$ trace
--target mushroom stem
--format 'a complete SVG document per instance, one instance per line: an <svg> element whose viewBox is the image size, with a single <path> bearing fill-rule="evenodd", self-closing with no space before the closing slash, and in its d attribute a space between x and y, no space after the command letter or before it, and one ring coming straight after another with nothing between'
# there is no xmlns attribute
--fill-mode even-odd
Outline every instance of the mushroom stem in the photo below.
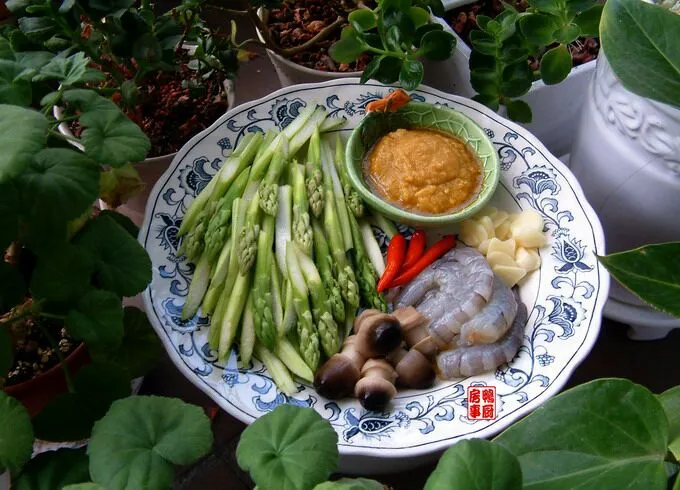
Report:
<svg viewBox="0 0 680 490"><path fill-rule="evenodd" d="M395 369L398 376L398 383L409 388L421 389L430 387L434 382L436 375L431 360L421 352L415 349L407 350L400 346L387 356L387 360Z"/></svg>
<svg viewBox="0 0 680 490"><path fill-rule="evenodd" d="M365 409L372 411L382 411L396 394L397 390L394 384L397 377L397 373L389 363L383 359L370 359L364 365L361 370L361 378L356 385L355 390L355 395Z"/></svg>
<svg viewBox="0 0 680 490"><path fill-rule="evenodd" d="M370 353L369 357L378 357L386 355L402 343L402 329L399 320L393 316L374 309L369 309L361 313L354 322L354 330L360 342Z"/></svg>
<svg viewBox="0 0 680 490"><path fill-rule="evenodd" d="M318 393L323 396L330 399L337 399L349 396L354 392L355 386L361 375L361 370L370 353L356 335L351 335L345 339L340 353L334 354L331 358L326 361L316 373L314 379L314 386Z"/></svg>
<svg viewBox="0 0 680 490"><path fill-rule="evenodd" d="M433 357L439 352L439 347L431 337L427 328L429 323L429 319L420 313L413 307L409 306L395 310L392 314L399 322L402 328L402 333L408 347L412 349L416 349L428 357Z"/></svg>

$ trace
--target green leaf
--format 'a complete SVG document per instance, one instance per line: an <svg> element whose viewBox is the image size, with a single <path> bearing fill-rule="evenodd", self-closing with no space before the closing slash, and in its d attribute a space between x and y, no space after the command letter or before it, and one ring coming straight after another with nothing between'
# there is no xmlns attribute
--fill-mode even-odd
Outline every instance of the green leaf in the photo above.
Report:
<svg viewBox="0 0 680 490"><path fill-rule="evenodd" d="M131 392L129 373L119 366L111 363L92 363L82 368L74 377L75 393L65 393L58 396L49 403L33 420L36 436L41 439L52 441L68 441L85 439L89 436L96 421L105 415L114 401L129 396Z"/></svg>
<svg viewBox="0 0 680 490"><path fill-rule="evenodd" d="M424 68L422 63L417 60L408 59L403 61L399 77L399 84L406 90L411 91L417 89L422 82L424 74Z"/></svg>
<svg viewBox="0 0 680 490"><path fill-rule="evenodd" d="M400 37L405 44L408 45L412 43L415 35L416 27L408 12L409 6L404 6L397 8L388 6L384 3L382 3L383 8L380 13L380 18L379 22L382 26L384 33L388 31L391 26L398 26L400 33ZM411 2L404 2L407 4Z"/></svg>
<svg viewBox="0 0 680 490"><path fill-rule="evenodd" d="M412 6L409 10L409 14L414 25L417 29L422 26L428 24L430 17L430 15L428 11L420 7Z"/></svg>
<svg viewBox="0 0 680 490"><path fill-rule="evenodd" d="M32 98L32 87L30 81L20 76L24 70L15 61L0 59L0 103L27 107L31 104Z"/></svg>
<svg viewBox="0 0 680 490"><path fill-rule="evenodd" d="M114 220L123 228L135 239L137 239L139 232L139 227L128 217L118 212L111 210L104 210L100 212L100 215L108 216Z"/></svg>
<svg viewBox="0 0 680 490"><path fill-rule="evenodd" d="M5 250L13 240L17 237L18 229L18 219L19 211L21 207L19 203L19 195L13 181L1 181L2 172L0 172L0 250ZM0 162L2 159L2 152L0 152ZM0 140L2 140L2 136L0 133Z"/></svg>
<svg viewBox="0 0 680 490"><path fill-rule="evenodd" d="M49 148L38 151L17 180L26 214L31 217L32 225L43 224L48 221L55 222L67 222L81 215L96 200L99 189L99 169L95 163L80 152L67 148Z"/></svg>
<svg viewBox="0 0 680 490"><path fill-rule="evenodd" d="M66 486L61 490L107 490L102 486L92 482L86 482L82 483Z"/></svg>
<svg viewBox="0 0 680 490"><path fill-rule="evenodd" d="M68 313L65 323L66 328L70 335L91 345L101 348L115 348L119 346L123 336L123 311L120 298L114 292L94 289L88 292L81 298L76 307Z"/></svg>
<svg viewBox="0 0 680 490"><path fill-rule="evenodd" d="M54 57L51 61L41 68L39 74L34 77L34 81L49 80L59 80L65 86L71 86L81 83L96 82L104 80L106 76L101 72L88 68L90 61L83 52L79 52L66 58L58 57Z"/></svg>
<svg viewBox="0 0 680 490"><path fill-rule="evenodd" d="M391 25L387 30L385 37L385 44L387 49L396 52L402 52L401 43L401 33L399 27L396 25Z"/></svg>
<svg viewBox="0 0 680 490"><path fill-rule="evenodd" d="M329 55L336 61L340 63L350 63L354 61L364 52L366 48L359 38L357 32L351 27L346 27L343 31L343 37L329 48Z"/></svg>
<svg viewBox="0 0 680 490"><path fill-rule="evenodd" d="M61 5L58 9L60 13L66 13L72 9L75 4L75 0L63 0Z"/></svg>
<svg viewBox="0 0 680 490"><path fill-rule="evenodd" d="M62 489L63 486L89 481L88 459L84 448L79 449L61 449L54 451L49 451L39 454L28 463L12 486L16 485L16 490L49 490Z"/></svg>
<svg viewBox="0 0 680 490"><path fill-rule="evenodd" d="M367 64L363 71L360 79L360 83L364 84L365 83L376 75L380 67L380 64L384 56L376 56Z"/></svg>
<svg viewBox="0 0 680 490"><path fill-rule="evenodd" d="M7 328L0 327L0 381L4 379L12 366L14 358L14 342Z"/></svg>
<svg viewBox="0 0 680 490"><path fill-rule="evenodd" d="M210 421L201 408L176 399L155 396L147 397L135 396L115 402L107 414L95 424L88 450L90 458L90 472L93 480L109 490L122 490L130 488L165 489L170 487L174 479L173 465L186 465L191 464L210 450L213 439Z"/></svg>
<svg viewBox="0 0 680 490"><path fill-rule="evenodd" d="M24 278L18 269L3 260L0 260L0 315L7 312L13 307L22 301L26 292L26 286Z"/></svg>
<svg viewBox="0 0 680 490"><path fill-rule="evenodd" d="M439 30L443 30L443 26L439 24L425 24L425 25L418 27L415 34L414 44L417 48L421 46L422 39L425 34L431 31Z"/></svg>
<svg viewBox="0 0 680 490"><path fill-rule="evenodd" d="M426 59L438 61L442 61L449 58L456 44L456 39L452 34L444 31L436 30L425 33L422 38L419 51Z"/></svg>
<svg viewBox="0 0 680 490"><path fill-rule="evenodd" d="M567 13L565 8L566 6L564 2L560 2L553 0L528 0L528 4L532 7L544 13L547 13L559 16L563 16Z"/></svg>
<svg viewBox="0 0 680 490"><path fill-rule="evenodd" d="M669 439L670 441L669 448L676 460L680 460L680 386L677 386L662 393L658 397L663 407L669 423Z"/></svg>
<svg viewBox="0 0 680 490"><path fill-rule="evenodd" d="M55 54L44 51L29 51L27 52L18 52L14 53L14 58L18 65L25 70L33 70L37 72L39 70L53 59L55 58Z"/></svg>
<svg viewBox="0 0 680 490"><path fill-rule="evenodd" d="M434 471L427 480L424 490L448 490L452 488L452 482L455 482L456 487L480 490L522 490L522 472L517 458L501 446L482 439L474 439L457 442L442 455Z"/></svg>
<svg viewBox="0 0 680 490"><path fill-rule="evenodd" d="M595 37L599 36L599 26L603 9L603 5L596 5L591 8L581 13L574 18L573 23L579 27L581 36L591 37Z"/></svg>
<svg viewBox="0 0 680 490"><path fill-rule="evenodd" d="M306 490L324 481L336 470L338 461L337 434L330 424L313 409L284 404L279 406L269 413L258 419L243 432L237 448L236 455L239 466L244 470L249 472L256 484L263 490L282 488L293 490Z"/></svg>
<svg viewBox="0 0 680 490"><path fill-rule="evenodd" d="M426 9L429 8L435 16L443 17L445 13L445 8L441 0L416 0L413 2L415 6L416 5Z"/></svg>
<svg viewBox="0 0 680 490"><path fill-rule="evenodd" d="M402 64L401 58L390 56L382 56L380 62L378 69L373 78L378 81L385 84L390 84L399 80Z"/></svg>
<svg viewBox="0 0 680 490"><path fill-rule="evenodd" d="M519 18L519 26L522 33L528 41L538 46L544 46L550 44L554 39L553 34L557 29L558 26L556 17L550 14L528 13Z"/></svg>
<svg viewBox="0 0 680 490"><path fill-rule="evenodd" d="M649 245L633 250L611 254L598 258L612 275L624 286L650 305L674 316L680 316L680 304L678 300L680 292L680 242Z"/></svg>
<svg viewBox="0 0 680 490"><path fill-rule="evenodd" d="M135 4L135 0L86 0L85 3L88 9L96 11L99 15L104 16L115 13L120 10L128 9Z"/></svg>
<svg viewBox="0 0 680 490"><path fill-rule="evenodd" d="M623 379L603 379L590 382L568 390L549 400L529 415L503 432L495 440L518 457L522 470L525 488L571 489L576 488L619 488L647 490L665 487L666 477L664 465L668 439L668 424L660 402L646 388Z"/></svg>
<svg viewBox="0 0 680 490"><path fill-rule="evenodd" d="M540 72L543 82L547 85L557 84L566 79L572 67L572 61L570 53L566 45L562 44L548 50L542 57L540 65Z"/></svg>
<svg viewBox="0 0 680 490"><path fill-rule="evenodd" d="M151 262L147 253L133 237L110 216L101 214L89 223L85 227L76 237L74 241L76 245L88 249L93 255L95 259L95 280L99 287L112 291L123 297L131 297L144 290L151 280Z"/></svg>
<svg viewBox="0 0 680 490"><path fill-rule="evenodd" d="M136 106L138 101L139 91L137 86L133 80L125 80L121 85L121 93L123 100L128 107L132 107Z"/></svg>
<svg viewBox="0 0 680 490"><path fill-rule="evenodd" d="M532 113L531 108L525 101L519 100L506 100L505 104L507 111L508 117L513 121L523 123L530 123L532 119Z"/></svg>
<svg viewBox="0 0 680 490"><path fill-rule="evenodd" d="M348 17L350 24L354 30L361 33L362 32L368 31L376 27L377 23L377 19L372 10L365 8L360 8L351 12Z"/></svg>
<svg viewBox="0 0 680 490"><path fill-rule="evenodd" d="M94 91L83 89L74 89L64 92L64 100L68 103L77 107L82 111L78 122L86 129L82 132L81 140L85 147L85 153L98 162L118 167L130 162L143 161L150 148L150 141L138 126L122 114L119 108L111 101L98 95Z"/></svg>
<svg viewBox="0 0 680 490"><path fill-rule="evenodd" d="M28 38L30 40L34 42L40 42L45 40L52 36L57 30L56 26L50 17L19 17L18 24L20 29Z"/></svg>
<svg viewBox="0 0 680 490"><path fill-rule="evenodd" d="M94 262L90 253L72 245L66 245L61 248L53 250L50 255L39 257L31 279L30 290L35 299L46 299L51 302L60 303L75 301L84 295L91 287L91 278L94 271ZM63 280L68 277L68 281Z"/></svg>
<svg viewBox="0 0 680 490"><path fill-rule="evenodd" d="M532 83L532 72L525 60L520 62L505 66L502 72L501 92L508 97L519 97L525 94L530 90Z"/></svg>
<svg viewBox="0 0 680 490"><path fill-rule="evenodd" d="M614 72L627 89L641 96L675 106L680 106L680 45L675 35L662 35L658 33L676 33L680 31L680 15L655 5L635 0L610 0L605 4L600 25L600 38L603 49Z"/></svg>
<svg viewBox="0 0 680 490"><path fill-rule="evenodd" d="M569 17L573 17L591 8L597 4L596 0L566 0L566 5Z"/></svg>
<svg viewBox="0 0 680 490"><path fill-rule="evenodd" d="M15 474L31 456L34 437L32 424L28 413L22 404L0 390L0 472L8 470Z"/></svg>
<svg viewBox="0 0 680 490"><path fill-rule="evenodd" d="M579 26L573 23L571 23L556 30L553 34L555 40L566 45L571 43L577 39L581 34Z"/></svg>
<svg viewBox="0 0 680 490"><path fill-rule="evenodd" d="M472 99L486 106L494 111L498 111L499 107L499 96L488 95L478 94L471 98Z"/></svg>
<svg viewBox="0 0 680 490"><path fill-rule="evenodd" d="M157 365L163 351L160 341L150 324L144 312L136 308L126 306L124 310L123 329L123 337L119 347L114 349L100 349L87 346L91 356L97 361L109 361L120 365L126 368L133 379L144 375Z"/></svg>
<svg viewBox="0 0 680 490"><path fill-rule="evenodd" d="M153 33L148 32L143 34L138 38L135 41L132 47L132 55L137 60L149 62L154 62L159 60L162 54L162 50L158 40Z"/></svg>
<svg viewBox="0 0 680 490"><path fill-rule="evenodd" d="M343 478L336 481L323 482L315 486L313 490L384 490L385 486L381 483L377 481L363 478L351 479L347 478Z"/></svg>
<svg viewBox="0 0 680 490"><path fill-rule="evenodd" d="M469 35L471 44L474 50L475 50L482 54L487 55L495 56L499 47L496 40L492 35L482 31L472 30Z"/></svg>

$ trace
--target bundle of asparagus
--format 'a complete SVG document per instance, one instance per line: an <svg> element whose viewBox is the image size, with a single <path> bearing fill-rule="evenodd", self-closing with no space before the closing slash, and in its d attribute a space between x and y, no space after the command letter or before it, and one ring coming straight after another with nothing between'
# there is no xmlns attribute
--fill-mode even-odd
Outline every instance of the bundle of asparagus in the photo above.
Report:
<svg viewBox="0 0 680 490"><path fill-rule="evenodd" d="M336 136L334 153L325 132L336 127L341 120L327 119L324 108L310 104L282 132L250 133L245 136L214 177L188 208L179 232L182 241L180 252L196 265L182 315L184 319L192 318L201 309L203 314L211 315L209 343L223 363L238 337L239 364L246 367L254 354L266 365L279 389L288 395L298 391L291 373L311 383L322 357L330 357L337 352L360 306L386 310L386 304L375 286L384 267L382 255L369 225L361 222L365 211L362 201L350 185L344 166L344 143Z"/></svg>

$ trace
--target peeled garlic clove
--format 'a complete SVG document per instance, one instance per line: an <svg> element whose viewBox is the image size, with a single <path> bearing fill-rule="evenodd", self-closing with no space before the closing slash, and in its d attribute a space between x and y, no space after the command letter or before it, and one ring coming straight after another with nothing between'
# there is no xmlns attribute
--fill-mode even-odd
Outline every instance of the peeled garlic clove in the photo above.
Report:
<svg viewBox="0 0 680 490"><path fill-rule="evenodd" d="M524 230L539 232L543 231L544 224L542 216L537 212L533 210L523 210L513 221L511 227L513 237L518 233Z"/></svg>
<svg viewBox="0 0 680 490"><path fill-rule="evenodd" d="M513 237L517 245L526 248L539 248L544 246L547 242L547 238L543 232L539 232L525 228L523 228L517 233L513 232Z"/></svg>
<svg viewBox="0 0 680 490"><path fill-rule="evenodd" d="M492 266L493 272L499 276L504 282L510 288L517 284L526 274L526 270L520 267L516 266L500 265Z"/></svg>
<svg viewBox="0 0 680 490"><path fill-rule="evenodd" d="M480 225L485 229L486 238L491 238L495 236L495 227L491 218L487 216L482 216L479 220Z"/></svg>
<svg viewBox="0 0 680 490"><path fill-rule="evenodd" d="M495 232L496 237L502 240L507 239L511 237L511 220L506 220L505 222L496 227Z"/></svg>
<svg viewBox="0 0 680 490"><path fill-rule="evenodd" d="M477 247L485 238L483 236L485 232L483 228L475 219L470 219L462 222L460 226L460 232L459 237L465 244L471 247Z"/></svg>
<svg viewBox="0 0 680 490"><path fill-rule="evenodd" d="M517 265L529 271L537 270L540 267L541 261L540 257L538 253L535 249L528 249L523 247L519 247L516 252L515 256L515 260Z"/></svg>
<svg viewBox="0 0 680 490"><path fill-rule="evenodd" d="M484 217L482 216L487 216L493 219L494 216L499 212L498 209L492 206L487 206L477 215L475 215L479 218Z"/></svg>
<svg viewBox="0 0 680 490"><path fill-rule="evenodd" d="M507 212L503 211L499 211L494 214L495 215L490 215L490 219L491 218L495 228L499 227L502 224L508 220L509 215Z"/></svg>
<svg viewBox="0 0 680 490"><path fill-rule="evenodd" d="M489 245L492 239L487 239L483 241L477 246L478 251L484 255L487 256L488 252Z"/></svg>
<svg viewBox="0 0 680 490"><path fill-rule="evenodd" d="M496 252L502 253L507 255L511 257L515 256L516 243L515 243L514 239L502 240L497 239L499 238L492 238L490 241L488 251L489 254Z"/></svg>
<svg viewBox="0 0 680 490"><path fill-rule="evenodd" d="M501 252L490 252L487 256L487 261L492 268L492 269L496 266L507 266L516 267L517 265L514 259L514 256Z"/></svg>

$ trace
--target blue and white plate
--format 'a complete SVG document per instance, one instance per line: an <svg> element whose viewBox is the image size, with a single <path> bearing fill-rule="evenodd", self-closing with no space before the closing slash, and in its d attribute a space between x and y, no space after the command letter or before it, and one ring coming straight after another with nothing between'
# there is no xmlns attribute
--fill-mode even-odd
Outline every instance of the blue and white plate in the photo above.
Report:
<svg viewBox="0 0 680 490"><path fill-rule="evenodd" d="M530 313L523 346L513 362L485 375L450 381L438 381L432 389L400 391L387 414L366 412L356 400L330 401L318 395L311 386L300 385L300 391L291 398L278 392L267 371L256 360L249 369L238 369L234 353L226 364L220 364L206 343L210 319L200 315L186 322L179 319L194 268L178 251L177 233L188 204L202 190L238 141L247 133L287 126L307 103L323 104L331 117L349 119L342 131L347 134L363 117L367 102L384 97L392 89L375 83L360 85L358 79L339 79L330 82L286 87L262 99L234 108L183 147L153 189L146 208L146 217L139 239L152 258L154 279L144 294L145 310L170 355L183 374L229 413L247 424L283 403L312 407L333 424L338 434L343 470L362 473L406 468L432 457L462 438L493 436L557 393L591 349L599 333L602 309L609 290L609 277L595 257L605 251L602 227L571 172L545 149L530 133L477 103L424 87L412 94L415 99L446 105L471 117L487 132L497 149L502 169L500 183L492 205L511 212L532 208L543 214L550 243L540 251L542 266L519 288ZM484 421L468 419L466 392L471 384L497 387L497 419Z"/></svg>

